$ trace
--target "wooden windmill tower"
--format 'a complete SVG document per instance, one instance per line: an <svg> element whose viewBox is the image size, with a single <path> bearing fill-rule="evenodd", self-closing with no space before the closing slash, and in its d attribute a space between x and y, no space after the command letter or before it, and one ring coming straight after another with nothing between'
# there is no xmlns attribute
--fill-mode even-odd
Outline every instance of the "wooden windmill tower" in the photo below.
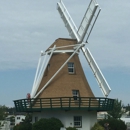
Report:
<svg viewBox="0 0 130 130"><path fill-rule="evenodd" d="M65 6L61 0L57 4L57 8L66 27L69 32L71 39L61 38L57 39L45 52L41 52L41 57L40 57L36 73L32 90L31 95L28 94L28 99L18 100L14 101L15 105L17 111L29 112L33 112L33 122L37 121L38 119L43 118L55 117L61 120L65 127L77 127L81 130L89 130L93 126L96 121L97 117L97 111L107 111L112 109L114 100L107 98L111 90L109 86L101 72L88 48L86 50L84 47L88 40L90 34L98 16L101 10L95 0L91 0L91 1L81 23L78 30L74 23ZM93 73L105 97L101 98L95 97L91 89L85 76L78 56L81 49ZM84 38L86 38L87 33L87 38L84 43Z"/></svg>

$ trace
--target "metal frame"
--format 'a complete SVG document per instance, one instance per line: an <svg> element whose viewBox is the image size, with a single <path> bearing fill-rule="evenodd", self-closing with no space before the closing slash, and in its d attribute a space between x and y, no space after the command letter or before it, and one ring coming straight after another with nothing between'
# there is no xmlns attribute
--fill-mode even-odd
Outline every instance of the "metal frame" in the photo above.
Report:
<svg viewBox="0 0 130 130"><path fill-rule="evenodd" d="M114 101L114 99L107 98L93 97L79 97L79 100L74 100L74 97L59 97L55 98L40 98L26 99L16 100L14 101L15 107L17 112L34 112L39 111L39 112L43 110L66 110L64 111L73 110L78 110L101 111L109 111L113 109Z"/></svg>

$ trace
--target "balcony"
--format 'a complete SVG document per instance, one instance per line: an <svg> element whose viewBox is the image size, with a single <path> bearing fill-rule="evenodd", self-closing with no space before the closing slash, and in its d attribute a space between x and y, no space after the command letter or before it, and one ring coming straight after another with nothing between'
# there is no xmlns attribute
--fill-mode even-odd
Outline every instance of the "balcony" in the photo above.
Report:
<svg viewBox="0 0 130 130"><path fill-rule="evenodd" d="M96 111L109 111L113 109L114 101L114 99L107 98L93 97L77 97L79 98L71 97L58 97L56 98L47 98L25 99L16 100L14 101L15 107L17 112L38 112L48 110L66 110L64 111L73 110L79 110Z"/></svg>

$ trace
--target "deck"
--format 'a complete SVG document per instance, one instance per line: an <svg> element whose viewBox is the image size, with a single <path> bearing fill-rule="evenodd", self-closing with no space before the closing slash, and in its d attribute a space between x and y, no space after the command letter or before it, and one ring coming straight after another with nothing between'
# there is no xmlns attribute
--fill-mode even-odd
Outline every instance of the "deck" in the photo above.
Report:
<svg viewBox="0 0 130 130"><path fill-rule="evenodd" d="M79 110L96 111L109 111L113 109L114 101L114 99L107 98L95 97L63 97L59 97L55 98L47 98L25 99L16 100L14 101L15 107L17 112L35 112L49 110Z"/></svg>

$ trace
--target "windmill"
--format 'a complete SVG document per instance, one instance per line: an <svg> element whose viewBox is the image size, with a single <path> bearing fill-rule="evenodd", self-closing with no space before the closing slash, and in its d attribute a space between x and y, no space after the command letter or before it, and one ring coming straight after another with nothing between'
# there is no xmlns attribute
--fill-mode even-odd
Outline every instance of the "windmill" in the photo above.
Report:
<svg viewBox="0 0 130 130"><path fill-rule="evenodd" d="M61 120L65 127L70 127L70 126L79 128L79 130L83 130L90 129L94 125L97 120L97 111L108 111L113 109L114 99L107 98L111 90L108 84L93 57L88 48L86 50L84 46L88 43L88 39L96 21L101 10L99 6L95 0L91 0L91 1L78 29L74 23L70 15L62 1L57 3L57 8L62 19L72 39L64 38L59 38L55 40L55 41L45 52L41 51L41 53L38 64L34 81L31 93L31 96L28 92L26 99L15 100L14 103L15 103L16 111L23 112L33 112L33 123L37 121L38 119L42 118L46 118L55 117ZM84 73L78 55L82 51L96 79L103 93L104 97L95 97L88 82ZM86 41L84 42L85 37Z"/></svg>
<svg viewBox="0 0 130 130"><path fill-rule="evenodd" d="M104 96L107 97L109 94L111 90L101 71L98 66L88 48L85 49L84 45L85 46L96 21L101 10L99 7L99 6L95 0L91 0L91 1L84 16L78 29L77 28L75 24L65 6L62 0L59 0L61 1L57 3L57 8L62 19L72 39L76 39L77 40L77 44L74 46L74 50L72 54L57 71L51 78L37 94L36 93L38 89L38 87L42 79L42 77L44 74L46 68L50 59L54 52L55 54L58 48L55 46L48 51L44 53L42 51L41 56L45 55L50 57L49 58L45 60L44 59L43 66L41 66L41 70L39 70L39 66L41 62L41 59L40 61L37 68L38 68L37 71L35 78L33 87L31 95L31 97L36 98L47 86L53 79L61 70L74 55L76 53L80 50L82 50L83 53L94 75ZM58 50L58 52L67 52L67 50ZM87 37L85 43L84 40L87 33ZM65 48L63 47L62 47L60 48ZM39 76L38 74L39 71ZM69 45L68 46L69 48Z"/></svg>

